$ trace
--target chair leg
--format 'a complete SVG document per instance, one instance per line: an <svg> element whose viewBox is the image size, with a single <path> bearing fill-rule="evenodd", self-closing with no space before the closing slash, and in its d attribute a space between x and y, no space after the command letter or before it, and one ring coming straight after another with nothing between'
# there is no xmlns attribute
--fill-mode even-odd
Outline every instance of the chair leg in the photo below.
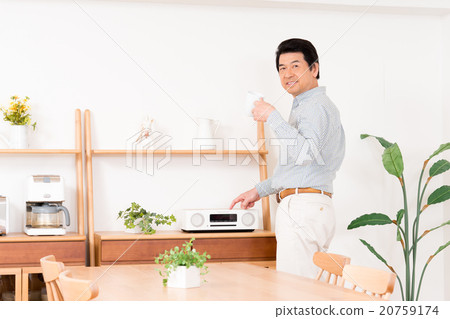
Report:
<svg viewBox="0 0 450 319"><path fill-rule="evenodd" d="M322 275L324 270L322 269L320 269L316 277L316 280L320 280L320 279Z"/></svg>
<svg viewBox="0 0 450 319"><path fill-rule="evenodd" d="M45 283L46 287L47 295L47 300L50 301L55 301L55 299L53 293L53 292L50 285L48 284L50 283Z"/></svg>

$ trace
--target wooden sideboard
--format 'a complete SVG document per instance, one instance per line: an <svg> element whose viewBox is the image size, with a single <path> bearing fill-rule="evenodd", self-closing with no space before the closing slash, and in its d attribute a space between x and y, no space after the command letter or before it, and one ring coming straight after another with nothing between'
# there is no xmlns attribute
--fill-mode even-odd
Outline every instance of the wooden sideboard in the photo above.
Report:
<svg viewBox="0 0 450 319"><path fill-rule="evenodd" d="M276 256L276 241L274 232L260 230L256 230L252 232L207 233L187 233L179 231L157 231L154 235L134 234L128 234L124 232L95 232L95 254L96 258L95 263L96 266L115 263L125 264L148 263L154 263L154 260L159 254L176 246L181 246L184 242L189 240L194 237L194 248L201 253L205 250L211 257L211 261L260 261L275 260Z"/></svg>
<svg viewBox="0 0 450 319"><path fill-rule="evenodd" d="M86 243L86 236L73 233L69 233L63 236L29 236L23 233L11 233L0 239L0 267L15 267L40 266L40 258L47 255L54 255L58 260L70 265L85 265Z"/></svg>

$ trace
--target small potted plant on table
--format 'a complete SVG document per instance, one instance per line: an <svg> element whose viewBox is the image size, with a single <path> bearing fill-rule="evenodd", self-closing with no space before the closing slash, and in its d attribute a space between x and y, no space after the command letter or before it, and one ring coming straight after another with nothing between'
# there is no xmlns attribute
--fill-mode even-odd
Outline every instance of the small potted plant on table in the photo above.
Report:
<svg viewBox="0 0 450 319"><path fill-rule="evenodd" d="M190 241L183 244L181 249L177 246L169 251L166 250L164 253L155 258L155 262L158 264L164 265L165 270L158 270L160 275L163 277L163 283L164 287L187 288L199 287L201 283L201 276L206 275L208 271L208 267L204 265L207 260L211 258L206 252L200 254L193 248L193 242L196 238L192 238Z"/></svg>

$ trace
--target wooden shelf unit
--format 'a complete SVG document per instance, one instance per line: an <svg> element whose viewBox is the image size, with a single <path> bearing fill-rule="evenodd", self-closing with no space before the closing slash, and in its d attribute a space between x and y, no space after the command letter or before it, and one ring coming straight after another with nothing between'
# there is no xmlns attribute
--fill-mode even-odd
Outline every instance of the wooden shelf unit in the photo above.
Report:
<svg viewBox="0 0 450 319"><path fill-rule="evenodd" d="M56 256L57 260L71 264L78 264L82 265L86 263L86 240L84 222L83 170L83 162L82 157L83 151L82 144L81 111L78 109L75 110L75 149L0 149L0 154L33 155L75 155L76 185L77 213L76 211L77 227L77 232L68 233L62 236L29 236L22 232L16 233L10 233L5 236L0 236L0 267L9 267L38 266L40 257L52 254Z"/></svg>
<svg viewBox="0 0 450 319"><path fill-rule="evenodd" d="M26 154L39 154L46 155L44 154L60 155L73 154L77 154L81 151L74 149L0 149L0 154L21 154L19 155Z"/></svg>
<svg viewBox="0 0 450 319"><path fill-rule="evenodd" d="M22 294L21 295L21 301L28 301L29 299L29 275L32 274L42 274L42 268L37 266L35 267L23 267L22 269L22 273L21 284L22 282L21 290Z"/></svg>
<svg viewBox="0 0 450 319"><path fill-rule="evenodd" d="M70 241L76 241L85 240L87 236L73 232L69 232L62 236L30 236L24 233L18 232L16 233L10 233L6 236L0 237L0 243L15 242L37 242L35 241L44 242L49 242Z"/></svg>
<svg viewBox="0 0 450 319"><path fill-rule="evenodd" d="M22 269L20 268L0 268L0 276L2 276L9 275L14 276L14 295L15 293L14 300L17 301L21 301L22 299ZM4 278L1 279L4 280Z"/></svg>
<svg viewBox="0 0 450 319"><path fill-rule="evenodd" d="M129 240L134 241L137 237L134 239L124 239L129 237L125 232L110 234L103 232L95 234L94 224L93 193L93 181L92 160L94 156L121 156L129 154L149 154L162 155L166 154L166 150L126 150L120 149L96 150L92 148L91 127L91 115L90 110L85 110L84 116L85 142L85 148L87 200L88 238L89 245L90 265L99 264L95 261L101 262L102 257L95 255L106 251L101 249L101 245L108 242L122 245L124 241ZM265 145L264 122L257 122L257 140L262 141L256 145L260 145L258 150L170 150L170 155L186 155L190 156L197 154L247 155L254 154L258 155L260 181L267 179L267 156L268 152ZM252 236L255 238L270 238L275 243L275 235L271 233L270 208L269 197L262 198L263 228L268 236ZM226 239L230 240L240 238L242 233L222 233L227 235L222 237L216 233L212 236L203 237L217 242ZM171 239L180 242L179 231L177 234L168 235L167 242ZM146 238L146 242L156 239L155 234L150 237ZM181 238L189 238L193 236L187 235ZM266 258L275 259L275 255ZM109 237L115 234L116 238ZM243 236L250 239L251 236ZM173 235L174 239L169 237ZM145 237L139 237L140 240ZM97 248L100 244L100 249ZM135 259L134 262L139 262Z"/></svg>
<svg viewBox="0 0 450 319"><path fill-rule="evenodd" d="M95 265L98 266L115 263L121 264L154 263L154 260L159 254L176 246L180 247L184 242L189 240L194 237L194 247L197 251L201 252L205 251L210 254L213 262L236 261L271 261L276 259L276 244L275 235L272 231L256 230L252 232L201 233L188 233L180 231L157 231L154 235L134 234L130 234L122 232L95 232L95 245L96 255Z"/></svg>

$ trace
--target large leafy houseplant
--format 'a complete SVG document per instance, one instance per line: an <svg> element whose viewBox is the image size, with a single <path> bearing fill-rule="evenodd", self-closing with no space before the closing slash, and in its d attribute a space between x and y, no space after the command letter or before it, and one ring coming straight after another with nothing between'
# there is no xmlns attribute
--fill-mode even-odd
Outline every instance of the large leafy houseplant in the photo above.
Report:
<svg viewBox="0 0 450 319"><path fill-rule="evenodd" d="M118 214L118 219L122 218L127 229L133 229L138 226L145 234L153 234L157 231L152 227L160 225L170 225L177 220L174 215L170 215L170 216L147 211L138 204L132 201L130 208L129 206L125 211L120 211Z"/></svg>
<svg viewBox="0 0 450 319"><path fill-rule="evenodd" d="M439 247L428 259L423 267L417 289L416 288L417 281L416 274L416 259L418 251L418 243L429 233L450 224L450 220L424 231L420 235L420 219L427 208L431 205L438 204L450 199L450 186L446 185L439 187L430 194L425 205L422 206L425 191L429 183L432 178L445 172L450 169L450 162L444 159L436 161L431 167L428 172L428 177L424 185L422 185L423 176L426 168L430 160L441 153L450 149L450 143L443 144L424 161L418 184L416 212L415 217L410 215L407 202L407 195L404 176L403 177L404 165L402 155L400 149L396 143L391 143L381 137L372 136L385 148L382 157L383 166L388 173L398 178L400 184L402 188L404 207L397 212L395 219L392 219L387 215L380 213L365 214L355 219L348 225L348 229L353 229L364 226L371 225L384 225L391 224L397 226L397 241L399 241L402 247L405 266L405 288L401 279L392 266L368 243L364 239L359 239L369 250L373 254L389 268L393 272L397 275L403 300L411 301L418 300L423 278L428 265L435 256L450 245L450 241ZM360 139L364 139L372 135L362 134ZM410 230L410 218L414 217L412 228Z"/></svg>
<svg viewBox="0 0 450 319"><path fill-rule="evenodd" d="M197 267L200 271L200 275L206 275L208 271L208 267L204 265L206 261L212 257L206 253L208 252L203 252L203 254L198 253L193 247L193 241L196 239L192 237L190 241L183 244L181 249L177 246L170 250L171 251L166 251L155 258L155 263L158 264L164 265L164 270L158 270L159 274L163 277L163 284L165 288L167 286L168 278L179 266L188 268L193 267Z"/></svg>

